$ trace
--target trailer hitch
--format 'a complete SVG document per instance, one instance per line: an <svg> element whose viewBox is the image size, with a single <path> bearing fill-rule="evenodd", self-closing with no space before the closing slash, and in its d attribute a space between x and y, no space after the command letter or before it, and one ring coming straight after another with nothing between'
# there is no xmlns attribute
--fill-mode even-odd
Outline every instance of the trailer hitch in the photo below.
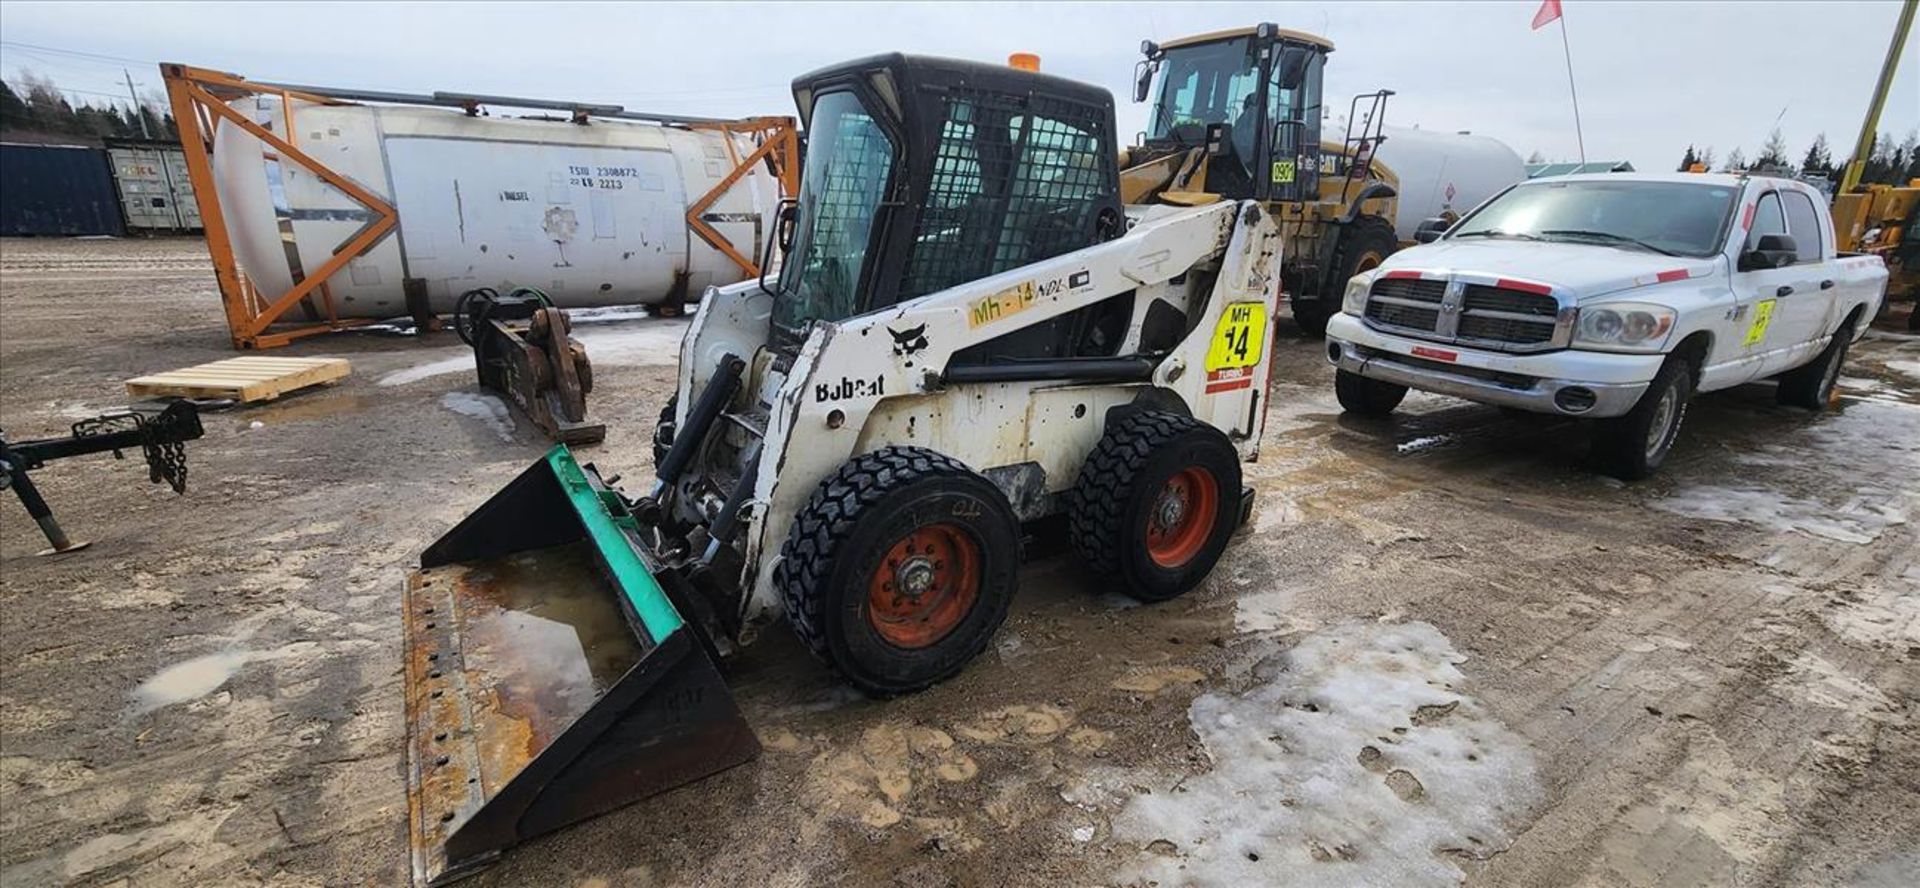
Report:
<svg viewBox="0 0 1920 888"><path fill-rule="evenodd" d="M85 548L88 542L72 543L28 474L53 460L110 451L116 459L125 459L122 451L139 447L146 462L151 483L165 482L177 493L183 493L188 479L184 442L204 436L196 405L185 400L172 402L158 412L136 409L102 415L73 423L69 436L11 442L0 431L0 488L12 488L47 539L51 547L40 554L54 554Z"/></svg>

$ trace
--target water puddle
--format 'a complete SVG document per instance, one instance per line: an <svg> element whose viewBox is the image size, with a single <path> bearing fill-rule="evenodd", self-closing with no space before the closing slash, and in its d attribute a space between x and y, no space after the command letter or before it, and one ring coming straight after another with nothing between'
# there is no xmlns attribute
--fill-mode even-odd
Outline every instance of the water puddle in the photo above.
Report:
<svg viewBox="0 0 1920 888"><path fill-rule="evenodd" d="M511 443L514 439L515 423L507 403L492 395L474 392L458 391L445 394L441 399L442 406L459 415L479 421L489 428L501 441Z"/></svg>
<svg viewBox="0 0 1920 888"><path fill-rule="evenodd" d="M248 423L257 422L264 424L328 418L344 414L361 412L391 400L371 394L361 394L308 397L296 397L246 412L245 417Z"/></svg>
<svg viewBox="0 0 1920 888"><path fill-rule="evenodd" d="M167 668L142 682L132 692L135 714L141 714L166 706L197 699L218 690L244 665L263 656L260 652L240 650L219 652L190 659Z"/></svg>

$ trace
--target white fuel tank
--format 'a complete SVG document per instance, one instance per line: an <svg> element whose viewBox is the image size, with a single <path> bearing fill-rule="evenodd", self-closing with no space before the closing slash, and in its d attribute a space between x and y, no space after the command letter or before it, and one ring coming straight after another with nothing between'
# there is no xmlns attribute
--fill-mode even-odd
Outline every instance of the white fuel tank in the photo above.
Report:
<svg viewBox="0 0 1920 888"><path fill-rule="evenodd" d="M421 279L434 311L449 312L461 293L477 287L537 286L563 307L659 303L744 279L743 269L690 231L684 218L690 202L710 191L756 146L744 135L596 118L589 124L511 117L470 117L458 110L416 107L317 104L263 96L237 100L232 107L356 184L394 204L399 220L395 231L328 281L339 316L384 318L407 314L404 280ZM278 160L271 147L237 126L220 126L215 137L213 173L238 263L268 303L317 270L373 216L365 208L297 163ZM702 214L740 253L758 261L780 197L776 178L761 163Z"/></svg>
<svg viewBox="0 0 1920 888"><path fill-rule="evenodd" d="M1397 235L1402 241L1411 241L1421 220L1449 213L1461 215L1510 185L1526 178L1523 159L1505 144L1488 136L1391 127L1384 127L1385 138L1376 157L1399 177L1398 215L1394 222Z"/></svg>

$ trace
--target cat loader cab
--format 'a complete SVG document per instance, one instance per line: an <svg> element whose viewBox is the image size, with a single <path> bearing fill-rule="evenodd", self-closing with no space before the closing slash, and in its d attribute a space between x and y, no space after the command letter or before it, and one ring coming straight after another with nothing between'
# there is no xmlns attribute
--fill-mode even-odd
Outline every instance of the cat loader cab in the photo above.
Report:
<svg viewBox="0 0 1920 888"><path fill-rule="evenodd" d="M1265 24L1160 42L1142 41L1142 60L1136 64L1134 101L1149 103L1147 128L1121 157L1123 198L1130 204L1152 200L1189 205L1216 200L1258 200L1269 204L1281 221L1285 244L1282 279L1298 324L1313 336L1322 333L1348 276L1376 265L1399 246L1391 222L1397 210L1397 177L1373 159L1381 143L1387 90L1356 96L1350 106L1345 137L1338 143L1322 141L1324 69L1334 45L1322 37Z"/></svg>

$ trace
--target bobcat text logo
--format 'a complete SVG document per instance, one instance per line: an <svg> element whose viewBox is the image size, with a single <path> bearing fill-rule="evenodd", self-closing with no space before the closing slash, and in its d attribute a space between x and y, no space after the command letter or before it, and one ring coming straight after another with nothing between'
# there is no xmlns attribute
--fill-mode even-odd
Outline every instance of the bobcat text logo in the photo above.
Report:
<svg viewBox="0 0 1920 888"><path fill-rule="evenodd" d="M815 402L838 401L857 398L878 397L884 395L884 374L870 379L858 379L843 377L836 383L818 383L815 387Z"/></svg>

